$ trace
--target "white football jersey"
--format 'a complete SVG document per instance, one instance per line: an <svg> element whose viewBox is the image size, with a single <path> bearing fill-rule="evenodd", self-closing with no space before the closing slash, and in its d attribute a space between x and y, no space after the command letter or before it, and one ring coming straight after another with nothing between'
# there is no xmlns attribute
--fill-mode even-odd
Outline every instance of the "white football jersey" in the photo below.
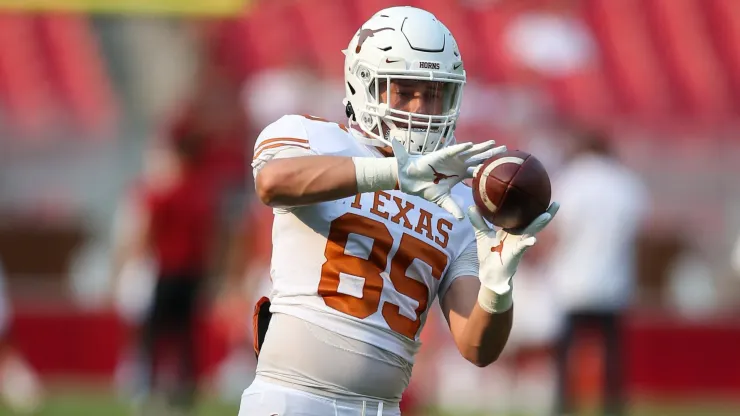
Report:
<svg viewBox="0 0 740 416"><path fill-rule="evenodd" d="M467 220L458 220L435 204L399 191L377 191L338 200L287 209L276 209L272 237L271 277L274 285L271 294L272 312L288 314L348 337L374 345L398 355L411 362L420 345L419 336L434 298L444 294L453 280L461 275L477 275L477 264L451 267L464 251L475 250L474 230ZM313 154L353 157L383 157L377 150L356 140L345 126L314 117L292 115L283 117L266 128L256 142L253 166L255 175L273 157L300 156ZM452 190L453 197L463 209L473 204L471 189L460 183Z"/></svg>

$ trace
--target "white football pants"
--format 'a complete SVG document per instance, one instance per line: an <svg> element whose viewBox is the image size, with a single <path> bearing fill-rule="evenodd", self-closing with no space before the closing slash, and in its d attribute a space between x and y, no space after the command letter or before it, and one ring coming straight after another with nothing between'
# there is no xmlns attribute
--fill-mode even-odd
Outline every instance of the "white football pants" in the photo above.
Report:
<svg viewBox="0 0 740 416"><path fill-rule="evenodd" d="M339 399L324 397L296 389L262 380L258 377L243 393L238 416L401 416L398 405L385 403L374 400L363 400Z"/></svg>

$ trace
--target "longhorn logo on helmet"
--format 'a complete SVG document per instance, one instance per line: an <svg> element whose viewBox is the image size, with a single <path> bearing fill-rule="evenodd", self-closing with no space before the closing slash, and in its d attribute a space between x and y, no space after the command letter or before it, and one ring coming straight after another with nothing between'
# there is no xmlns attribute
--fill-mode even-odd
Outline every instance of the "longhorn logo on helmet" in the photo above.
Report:
<svg viewBox="0 0 740 416"><path fill-rule="evenodd" d="M362 46L367 39L367 38L372 37L377 33L383 31L388 30L395 31L395 29L390 27L385 27L377 29L364 29L360 30L359 34L358 43L354 52L359 53L361 50Z"/></svg>

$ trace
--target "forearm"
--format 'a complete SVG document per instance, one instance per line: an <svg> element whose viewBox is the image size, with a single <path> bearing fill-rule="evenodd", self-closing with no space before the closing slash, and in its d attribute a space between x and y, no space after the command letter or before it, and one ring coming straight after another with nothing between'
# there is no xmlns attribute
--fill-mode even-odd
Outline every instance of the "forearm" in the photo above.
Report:
<svg viewBox="0 0 740 416"><path fill-rule="evenodd" d="M394 189L396 173L391 171L395 161L391 159L360 158L373 164L373 169L379 170L381 181L372 181L368 184L364 174L367 167L363 164L357 164L351 157L329 156L305 156L272 160L263 167L257 176L256 182L257 192L262 202L271 206L299 206L340 199L355 195L360 192L385 189Z"/></svg>
<svg viewBox="0 0 740 416"><path fill-rule="evenodd" d="M454 281L441 301L442 310L449 324L454 339L459 351L464 358L479 367L484 367L496 361L506 345L512 325L513 309L510 293L500 296L495 296L488 289L482 288L477 276L462 276Z"/></svg>
<svg viewBox="0 0 740 416"><path fill-rule="evenodd" d="M468 318L458 343L459 348L463 356L469 361L478 366L483 367L496 361L506 345L512 327L513 315L513 307L502 313L490 313L482 309L480 305L476 302Z"/></svg>
<svg viewBox="0 0 740 416"><path fill-rule="evenodd" d="M257 176L256 182L257 192L263 203L272 206L292 206L303 205L339 199L357 194L357 185L355 175L355 168L351 158L347 157L327 156L307 156L279 159L275 159L266 164Z"/></svg>

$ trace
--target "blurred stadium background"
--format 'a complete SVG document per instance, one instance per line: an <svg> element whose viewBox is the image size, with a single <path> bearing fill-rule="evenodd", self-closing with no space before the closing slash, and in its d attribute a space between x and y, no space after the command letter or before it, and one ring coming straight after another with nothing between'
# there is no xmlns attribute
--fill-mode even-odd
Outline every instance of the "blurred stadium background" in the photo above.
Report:
<svg viewBox="0 0 740 416"><path fill-rule="evenodd" d="M646 180L653 208L639 239L638 288L622 328L629 409L636 415L740 415L740 270L733 270L732 251L740 229L740 0L245 0L88 0L84 1L0 0L0 253L10 305L8 340L37 375L45 393L40 415L127 415L125 353L134 315L146 298L146 280L121 288L121 248L137 220L138 189L167 176L169 144L182 129L194 128L209 137L208 166L217 183L219 214L207 290L199 317L199 415L236 414L240 392L249 384L255 363L250 348L251 303L263 292L269 267L270 211L253 200L249 166L254 138L265 125L287 113L310 114L344 122L342 50L362 22L381 8L399 4L420 6L436 14L456 36L469 75L457 137L465 142L489 139L533 152L556 172L565 120L606 128L622 158ZM459 359L438 319L431 319L424 334L426 346L410 389L414 402L452 414L545 415L553 396L552 366L533 352L527 336L515 337L501 363L480 371ZM599 348L587 335L578 343L571 378L581 404L587 410L598 400L603 369ZM549 310L533 305L516 309L525 330L547 333ZM1 372L0 384L13 395L13 372ZM535 350L547 350L549 339L535 336ZM236 281L242 293L224 290ZM14 414L10 407L0 407L0 414Z"/></svg>

